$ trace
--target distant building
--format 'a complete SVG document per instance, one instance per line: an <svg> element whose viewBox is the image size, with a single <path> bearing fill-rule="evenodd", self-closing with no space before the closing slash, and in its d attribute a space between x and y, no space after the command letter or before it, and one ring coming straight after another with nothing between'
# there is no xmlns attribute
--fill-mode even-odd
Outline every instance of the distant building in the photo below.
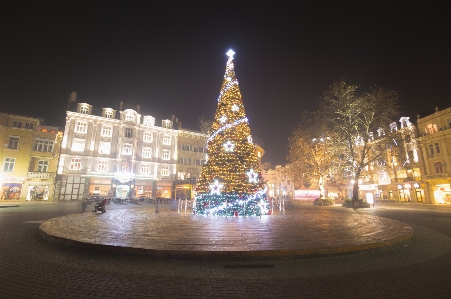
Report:
<svg viewBox="0 0 451 299"><path fill-rule="evenodd" d="M62 137L62 131L58 127L46 126L42 124L42 119L11 114L0 113L0 160L2 163L0 174L0 196L1 200L15 200L19 201L32 200L42 200L49 201L54 200L54 195L55 177L57 169L60 148Z"/></svg>
<svg viewBox="0 0 451 299"><path fill-rule="evenodd" d="M429 192L431 195L432 203L441 204L451 204L451 107L445 109L440 111L437 107L435 113L421 118L418 116L417 124L420 135L420 140L422 156L424 160L425 172L423 179L428 185Z"/></svg>
<svg viewBox="0 0 451 299"><path fill-rule="evenodd" d="M262 170L262 175L265 182L267 186L267 195L272 198L292 198L294 195L294 181L290 177L288 171L286 171L286 166L277 165L274 169Z"/></svg>

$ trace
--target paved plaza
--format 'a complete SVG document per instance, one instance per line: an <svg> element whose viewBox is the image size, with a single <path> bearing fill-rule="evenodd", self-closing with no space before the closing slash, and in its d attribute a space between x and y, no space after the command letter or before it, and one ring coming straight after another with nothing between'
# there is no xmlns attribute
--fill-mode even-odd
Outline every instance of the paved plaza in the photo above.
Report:
<svg viewBox="0 0 451 299"><path fill-rule="evenodd" d="M351 209L343 209L348 213L337 213L332 216L330 212L317 209L297 209L288 214L278 211L270 215L259 217L219 217L195 216L191 211L179 213L170 209L164 204L157 214L155 208L143 205L138 209L115 209L104 213L91 213L75 214L56 218L43 222L40 227L41 236L47 240L89 248L123 252L148 254L157 256L201 258L240 258L247 259L251 257L265 258L276 257L289 257L302 255L331 254L387 246L410 238L413 233L412 227L399 221L373 216L359 215Z"/></svg>
<svg viewBox="0 0 451 299"><path fill-rule="evenodd" d="M317 207L311 205L287 203L285 216L278 214L266 220L307 215L317 215L323 218L336 218L359 217L370 219L379 217L405 224L413 228L412 237L387 246L327 255L305 256L295 256L291 258L273 259L186 259L92 249L69 244L49 242L41 237L39 227L51 219L68 216L81 218L95 216L99 220L106 216L133 214L155 209L154 205L107 206L107 211L104 215L81 214L81 205L74 203L30 203L0 210L0 298L322 298L448 298L451 292L451 207L447 206L404 204L376 204L375 208L355 210L343 208L339 206ZM170 210L170 205L161 205L161 217L185 218ZM298 230L299 223L284 222L282 231ZM227 219L241 224L243 219ZM263 221L262 217L246 220ZM317 230L328 230L324 226Z"/></svg>

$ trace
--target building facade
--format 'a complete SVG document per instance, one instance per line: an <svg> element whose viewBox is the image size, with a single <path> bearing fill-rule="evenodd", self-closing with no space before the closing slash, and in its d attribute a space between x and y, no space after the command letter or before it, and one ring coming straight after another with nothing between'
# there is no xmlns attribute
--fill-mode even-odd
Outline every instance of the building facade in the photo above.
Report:
<svg viewBox="0 0 451 299"><path fill-rule="evenodd" d="M86 103L78 103L76 112L68 111L58 168L57 195L59 200L80 200L89 196L118 197L122 198L143 196L155 198L172 198L173 181L176 177L177 149L177 130L173 130L173 121L163 119L161 127L155 125L155 118L149 115L143 116L133 109L128 109L118 112L110 108L104 108L100 116L92 115L92 106Z"/></svg>
<svg viewBox="0 0 451 299"><path fill-rule="evenodd" d="M1 200L10 200L21 201L40 200L49 201L54 200L54 190L56 174L58 164L59 152L62 139L62 131L57 127L47 126L43 125L42 119L10 114L0 113L0 143L2 146L0 149L0 160L2 164L0 175L0 196Z"/></svg>
<svg viewBox="0 0 451 299"><path fill-rule="evenodd" d="M425 170L423 179L427 184L432 203L441 204L451 204L451 107L445 109L440 111L437 107L435 113L421 118L418 116L417 122L420 135L419 140L420 140L422 156Z"/></svg>

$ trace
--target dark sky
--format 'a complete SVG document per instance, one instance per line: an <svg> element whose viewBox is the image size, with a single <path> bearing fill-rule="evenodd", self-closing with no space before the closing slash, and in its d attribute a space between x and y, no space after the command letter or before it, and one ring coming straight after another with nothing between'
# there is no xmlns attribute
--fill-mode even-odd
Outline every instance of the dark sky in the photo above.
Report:
<svg viewBox="0 0 451 299"><path fill-rule="evenodd" d="M154 116L158 123L175 113L185 128L198 129L197 119L202 116L213 120L227 59L226 53L231 47L235 52L235 68L252 134L263 142L266 153L262 160L274 164L285 164L288 138L302 111L316 109L319 98L334 80L345 78L367 90L376 84L398 91L403 116L408 116L415 122L417 113L423 116L434 112L434 107L445 108L451 106L451 23L449 2L191 2L187 3L71 2L7 2L1 1L1 74L0 111L45 118L47 125L63 126L70 91L78 92L78 102L86 102L94 106L98 114L103 107L115 108L118 101L141 106L141 113Z"/></svg>

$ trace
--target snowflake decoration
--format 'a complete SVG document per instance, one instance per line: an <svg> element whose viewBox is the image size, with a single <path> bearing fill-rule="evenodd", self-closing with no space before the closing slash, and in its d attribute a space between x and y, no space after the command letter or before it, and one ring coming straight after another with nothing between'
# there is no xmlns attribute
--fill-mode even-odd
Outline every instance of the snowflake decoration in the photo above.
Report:
<svg viewBox="0 0 451 299"><path fill-rule="evenodd" d="M233 79L231 77L227 77L226 79L227 81L231 81Z"/></svg>
<svg viewBox="0 0 451 299"><path fill-rule="evenodd" d="M230 141L226 141L228 142L224 143L224 145L223 145L225 149L225 151L232 152L234 151L235 144L234 144Z"/></svg>
<svg viewBox="0 0 451 299"><path fill-rule="evenodd" d="M258 183L258 174L252 169L250 169L250 171L246 173L248 175L249 179L249 183Z"/></svg>
<svg viewBox="0 0 451 299"><path fill-rule="evenodd" d="M221 184L219 184L218 180L215 180L214 184L210 184L211 193L209 194L213 195L215 194L220 195L220 189L224 186Z"/></svg>
<svg viewBox="0 0 451 299"><path fill-rule="evenodd" d="M252 137L250 134L247 139L248 139L248 142L252 144L253 142Z"/></svg>
<svg viewBox="0 0 451 299"><path fill-rule="evenodd" d="M235 104L232 106L232 111L237 112L239 110L239 106Z"/></svg>
<svg viewBox="0 0 451 299"><path fill-rule="evenodd" d="M223 123L225 123L227 119L228 118L224 115L220 118L220 122Z"/></svg>

